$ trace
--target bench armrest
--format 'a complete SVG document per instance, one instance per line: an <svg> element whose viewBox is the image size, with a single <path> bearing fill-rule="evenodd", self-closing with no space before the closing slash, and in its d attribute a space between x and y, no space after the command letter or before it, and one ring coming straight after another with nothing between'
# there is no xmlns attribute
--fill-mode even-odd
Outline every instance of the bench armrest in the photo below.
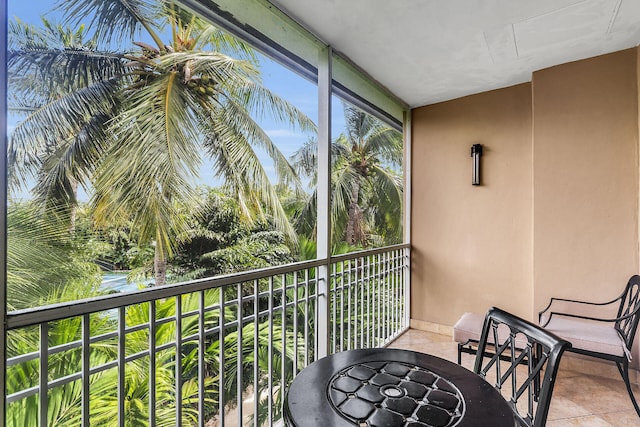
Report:
<svg viewBox="0 0 640 427"><path fill-rule="evenodd" d="M546 308L539 312L538 317L539 322L542 326L546 326L554 315L560 315L588 320L603 322L613 322L627 318L629 316L624 316L620 318L612 317L599 317L594 315L586 314L585 311L590 307L605 307L619 302L621 298L621 295L613 300L605 302L591 302L560 298L552 298ZM555 308L558 304L563 305L562 310ZM551 311L553 306L555 309Z"/></svg>
<svg viewBox="0 0 640 427"><path fill-rule="evenodd" d="M546 327L551 320L553 316L560 316L573 318L592 321L598 322L609 323L614 323L631 317L635 315L634 313L627 315L619 317L613 318L603 318L593 317L575 314L570 313L556 312L551 312L548 317L541 326Z"/></svg>

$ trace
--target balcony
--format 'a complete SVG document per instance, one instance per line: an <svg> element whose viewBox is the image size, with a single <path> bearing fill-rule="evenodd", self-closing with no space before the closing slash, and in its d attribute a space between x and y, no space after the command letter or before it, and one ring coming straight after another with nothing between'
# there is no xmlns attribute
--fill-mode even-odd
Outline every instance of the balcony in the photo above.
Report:
<svg viewBox="0 0 640 427"><path fill-rule="evenodd" d="M555 31L542 38L548 44L537 48L527 36L541 23L563 23L571 34L590 25L571 27L571 15L604 21L607 36L588 36L590 46L602 38L616 42L624 34L637 34L634 0L561 2L531 2L537 13L524 17L525 10L486 11L486 2L478 16L488 15L503 21L474 22L445 35L436 14L414 13L404 5L379 2L380 10L393 9L386 17L360 0L327 9L321 1L182 0L178 3L248 41L294 72L290 75L310 82L317 110L317 162L318 200L314 237L319 248L313 260L66 303L9 312L6 317L4 370L7 426L45 426L54 413L67 425L196 425L205 427L239 425L280 425L283 391L298 372L318 358L342 350L390 345L427 352L455 361L454 346L448 332L463 311L483 312L494 304L531 320L551 296L609 299L640 266L638 229L640 182L639 150L640 50L637 38L588 55L583 49L569 49L578 39L561 40ZM331 145L338 133L332 128L333 106L349 102L404 134L403 203L392 215L405 226L398 244L334 257L330 249L331 185ZM548 425L636 425L638 421L615 370L607 365L588 365L566 358ZM462 44L447 49L439 45L428 54L416 53L420 32L399 43L396 27L387 24L399 12L419 21L407 27L428 28L429 40L459 40ZM488 86L486 81L502 73L501 63L509 59L519 67L533 63L538 67ZM481 185L473 186L469 147L483 143ZM481 42L487 68L479 72L465 56L469 42ZM337 29L334 9L368 24L371 33L354 24ZM355 61L403 100L396 99L350 61ZM457 62L445 57L435 66L431 55L455 52ZM395 60L381 61L381 50L402 52ZM154 60L155 51L137 45L145 60ZM367 43L391 27L385 42ZM215 89L199 80L186 89ZM440 82L424 78L424 72L440 72ZM345 29L358 32L326 43ZM151 156L132 164L150 165L158 156ZM497 50L505 39L516 52ZM138 187L141 200L153 186ZM636 345L634 354L637 371L640 352ZM560 61L560 50L574 52ZM591 12L608 7L608 15ZM297 22L281 11L290 9ZM365 37L355 49L350 42ZM9 128L3 113L0 126ZM128 134L128 121L119 133ZM612 398L593 399L594 393ZM527 49L515 50L518 41ZM416 66L418 57L428 62ZM135 69L138 76L149 70Z"/></svg>

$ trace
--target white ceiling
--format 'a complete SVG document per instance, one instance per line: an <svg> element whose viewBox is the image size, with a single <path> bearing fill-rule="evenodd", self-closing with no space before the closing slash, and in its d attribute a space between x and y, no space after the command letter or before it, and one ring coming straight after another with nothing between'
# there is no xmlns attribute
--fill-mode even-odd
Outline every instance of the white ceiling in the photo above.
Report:
<svg viewBox="0 0 640 427"><path fill-rule="evenodd" d="M564 63L637 46L640 42L640 0L339 0L270 0L276 5L338 51L342 53L412 108L529 81L533 71Z"/></svg>

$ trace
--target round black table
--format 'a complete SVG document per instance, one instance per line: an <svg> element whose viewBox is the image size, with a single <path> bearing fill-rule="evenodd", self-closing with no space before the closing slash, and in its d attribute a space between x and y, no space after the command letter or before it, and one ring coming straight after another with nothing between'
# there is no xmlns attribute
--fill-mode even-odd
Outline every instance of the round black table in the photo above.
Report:
<svg viewBox="0 0 640 427"><path fill-rule="evenodd" d="M299 427L399 427L403 426L420 427L472 427L513 427L515 423L513 413L504 398L488 383L472 372L456 364L431 355L398 349L365 349L340 352L316 361L301 371L293 381L288 391L284 408L285 425Z"/></svg>

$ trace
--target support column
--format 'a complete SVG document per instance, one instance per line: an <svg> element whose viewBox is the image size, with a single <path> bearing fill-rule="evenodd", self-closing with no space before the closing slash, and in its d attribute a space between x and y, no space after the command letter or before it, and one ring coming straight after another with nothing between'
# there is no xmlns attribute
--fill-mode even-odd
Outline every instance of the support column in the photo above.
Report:
<svg viewBox="0 0 640 427"><path fill-rule="evenodd" d="M411 187L411 164L412 142L412 135L411 110L405 110L403 120L403 172L404 190L403 194L404 198L403 227L403 243L407 244L411 244L411 197L412 192ZM404 289L404 327L410 327L411 311L411 266L410 249L404 249L404 256L408 257L408 267L403 271L405 288Z"/></svg>
<svg viewBox="0 0 640 427"><path fill-rule="evenodd" d="M0 425L6 425L6 365L7 317L7 280L7 229L6 225L7 209L7 96L7 25L8 13L6 0L0 0L0 71L0 123L0 149L2 153L0 157L0 198L2 205L0 209L0 300L1 310L0 321L2 325L2 332L0 340L0 393L2 400L0 407Z"/></svg>
<svg viewBox="0 0 640 427"><path fill-rule="evenodd" d="M332 49L328 47L320 51L318 66L318 158L317 171L318 175L317 192L317 258L327 261L318 268L318 295L317 308L318 312L317 327L317 359L329 354L330 349L329 336L330 327L329 323L330 319L330 285L331 243L331 225L330 221L331 205L331 101L332 94L331 74Z"/></svg>

